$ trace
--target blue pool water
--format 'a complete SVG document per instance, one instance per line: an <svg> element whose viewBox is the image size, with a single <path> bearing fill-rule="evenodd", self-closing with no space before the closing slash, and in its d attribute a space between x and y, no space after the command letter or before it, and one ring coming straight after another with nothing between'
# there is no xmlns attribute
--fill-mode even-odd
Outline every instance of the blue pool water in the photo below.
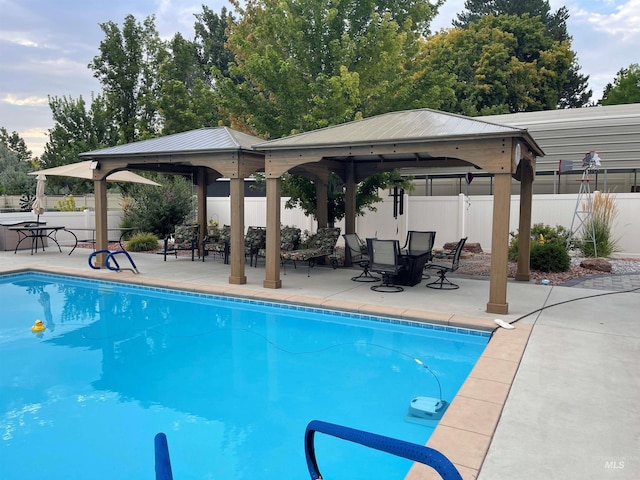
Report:
<svg viewBox="0 0 640 480"><path fill-rule="evenodd" d="M490 339L487 334L304 308L189 294L41 274L0 275L0 479L133 479L154 478L153 436L160 431L167 435L175 480L199 479L308 479L303 446L305 426L315 418L424 445L434 428L404 421L410 399L418 395L438 397L438 384L429 372L414 362L415 357L427 364L441 382L443 399L451 401ZM317 433L316 440L319 468L328 479L402 479L411 462ZM48 326L37 336L30 329L37 318Z"/></svg>

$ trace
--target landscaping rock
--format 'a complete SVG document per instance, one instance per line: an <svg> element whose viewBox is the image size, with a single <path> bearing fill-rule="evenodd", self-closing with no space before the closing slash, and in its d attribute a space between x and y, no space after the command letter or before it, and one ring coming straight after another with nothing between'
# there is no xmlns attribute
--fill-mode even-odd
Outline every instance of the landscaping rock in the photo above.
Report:
<svg viewBox="0 0 640 480"><path fill-rule="evenodd" d="M605 259L601 258L588 258L581 261L580 266L583 268L604 272L611 272L612 266L610 262Z"/></svg>
<svg viewBox="0 0 640 480"><path fill-rule="evenodd" d="M466 242L464 247L464 251L474 253L483 253L482 246L478 243L470 243ZM449 242L444 244L443 249L445 251L450 251L455 249L457 245L457 242Z"/></svg>

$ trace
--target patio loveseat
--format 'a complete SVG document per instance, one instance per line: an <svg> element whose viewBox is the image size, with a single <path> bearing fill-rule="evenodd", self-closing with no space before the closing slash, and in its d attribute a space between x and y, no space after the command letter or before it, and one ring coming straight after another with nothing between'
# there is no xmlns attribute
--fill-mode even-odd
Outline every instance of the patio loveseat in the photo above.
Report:
<svg viewBox="0 0 640 480"><path fill-rule="evenodd" d="M301 237L301 228L290 226L282 226L280 231L281 241L280 249L282 254L292 251L298 248ZM257 258L266 258L266 249L264 246L258 249L254 266L257 266Z"/></svg>
<svg viewBox="0 0 640 480"><path fill-rule="evenodd" d="M325 257L329 256L332 267L336 269L337 263L334 256L336 243L340 235L340 228L336 227L323 227L318 229L317 233L308 239L306 243L307 247L286 252L281 252L282 265L284 266L287 261L292 261L296 269L296 262L302 262L306 261L308 264L308 276L310 276L310 270L317 262Z"/></svg>

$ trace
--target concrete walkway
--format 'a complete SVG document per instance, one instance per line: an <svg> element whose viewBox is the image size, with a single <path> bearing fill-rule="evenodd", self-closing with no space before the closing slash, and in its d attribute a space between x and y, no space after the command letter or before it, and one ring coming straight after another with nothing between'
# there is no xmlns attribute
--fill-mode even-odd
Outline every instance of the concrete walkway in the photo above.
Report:
<svg viewBox="0 0 640 480"><path fill-rule="evenodd" d="M640 274L622 274L600 275L578 278L566 282L563 286L568 286L592 289L597 289L613 291L631 290L632 289L640 288Z"/></svg>
<svg viewBox="0 0 640 480"><path fill-rule="evenodd" d="M617 278L607 287L606 279L582 278L580 288L536 285L532 283L508 282L509 314L500 318L507 322L515 322L515 330L498 329L473 372L452 403L429 443L452 459L466 479L626 479L640 478L640 320L640 298L636 293L622 293L628 284L637 289L640 274ZM98 278L271 299L291 303L300 303L487 329L496 329L495 316L485 312L489 289L489 281L456 277L460 290L438 291L424 288L424 283L396 294L381 294L370 290L370 285L349 281L355 270L315 267L307 277L307 266L295 269L287 265L281 290L263 289L264 267L246 268L246 285L228 285L229 266L213 260L191 262L189 257L168 258L166 263L159 254L132 254L141 274L90 269L86 261L90 250L78 249L70 256L52 249L31 256L28 251L0 252L0 273L32 268L55 272L94 276ZM409 478L435 478L430 472ZM616 293L595 288L618 288Z"/></svg>

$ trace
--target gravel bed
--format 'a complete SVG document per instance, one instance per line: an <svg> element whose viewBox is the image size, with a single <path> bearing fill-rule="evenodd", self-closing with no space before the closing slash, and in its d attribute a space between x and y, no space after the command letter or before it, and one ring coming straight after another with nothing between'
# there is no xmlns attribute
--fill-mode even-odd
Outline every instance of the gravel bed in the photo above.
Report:
<svg viewBox="0 0 640 480"><path fill-rule="evenodd" d="M569 270L565 272L554 273L531 270L530 274L531 280L538 284L543 280L549 280L549 284L554 285L561 285L570 280L577 278L588 276L618 274L640 274L640 259L632 258L624 258L608 259L612 266L612 272L610 273L592 270L580 267L580 263L584 258L573 257L571 260L571 265ZM459 268L453 275L467 276L472 277L489 277L490 273L490 268L491 254L476 254L467 258L461 258ZM516 262L509 262L508 267L508 277L514 278L517 268Z"/></svg>

